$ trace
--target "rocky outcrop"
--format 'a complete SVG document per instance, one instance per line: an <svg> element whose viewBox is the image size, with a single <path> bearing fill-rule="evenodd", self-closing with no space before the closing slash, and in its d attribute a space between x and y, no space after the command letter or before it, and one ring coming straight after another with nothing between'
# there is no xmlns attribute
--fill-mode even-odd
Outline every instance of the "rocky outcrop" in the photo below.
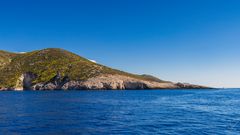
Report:
<svg viewBox="0 0 240 135"><path fill-rule="evenodd" d="M103 75L88 79L88 80L84 81L80 81L70 80L68 76L66 76L62 77L58 72L51 80L47 82L43 83L32 84L32 80L33 80L38 76L34 74L29 72L22 75L17 82L17 84L15 88L0 88L0 90L133 90L154 89L196 89L207 88L207 87L196 85L189 84L185 83L159 82L151 81L147 81L120 75Z"/></svg>
<svg viewBox="0 0 240 135"><path fill-rule="evenodd" d="M179 87L179 88L186 89L197 89L210 88L208 87L202 86L190 84L188 83L176 83L175 85Z"/></svg>
<svg viewBox="0 0 240 135"><path fill-rule="evenodd" d="M20 91L23 90L23 85L24 75L21 75L18 79L16 83L15 89L16 91Z"/></svg>
<svg viewBox="0 0 240 135"><path fill-rule="evenodd" d="M59 74L56 76L50 81L46 83L39 83L32 86L33 91L34 90L132 90L153 89L170 89L191 88L203 88L205 87L194 85L189 85L191 84L186 85L184 84L180 85L180 83L175 84L170 82L164 83L155 82L151 81L146 81L133 78L120 75L104 75L93 78L91 78L85 81L75 81L71 80L67 77L62 78Z"/></svg>

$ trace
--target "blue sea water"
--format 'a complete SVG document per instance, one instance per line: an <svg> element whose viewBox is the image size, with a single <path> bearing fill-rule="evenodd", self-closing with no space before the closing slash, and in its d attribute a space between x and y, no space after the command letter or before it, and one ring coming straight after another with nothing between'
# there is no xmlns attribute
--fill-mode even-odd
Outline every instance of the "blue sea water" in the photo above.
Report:
<svg viewBox="0 0 240 135"><path fill-rule="evenodd" d="M213 134L218 134L222 135L231 134L235 135L240 133L240 89L222 89L218 90L146 90L142 91L138 90L132 91L42 91L6 92L0 92L0 134L5 135L46 135L97 134L101 134L105 135L110 134L162 134L198 135Z"/></svg>

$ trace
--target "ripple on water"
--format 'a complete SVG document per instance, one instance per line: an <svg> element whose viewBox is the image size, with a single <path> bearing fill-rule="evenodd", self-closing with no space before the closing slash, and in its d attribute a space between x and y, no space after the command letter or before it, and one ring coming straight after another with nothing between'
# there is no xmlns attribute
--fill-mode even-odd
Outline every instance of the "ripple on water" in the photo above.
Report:
<svg viewBox="0 0 240 135"><path fill-rule="evenodd" d="M0 133L9 134L21 133L22 134L110 134L194 134L198 135L203 134L240 134L240 89L234 89L232 90L190 90L138 91L76 91L66 92L62 91L48 92L1 92L0 95L1 100L0 105Z"/></svg>

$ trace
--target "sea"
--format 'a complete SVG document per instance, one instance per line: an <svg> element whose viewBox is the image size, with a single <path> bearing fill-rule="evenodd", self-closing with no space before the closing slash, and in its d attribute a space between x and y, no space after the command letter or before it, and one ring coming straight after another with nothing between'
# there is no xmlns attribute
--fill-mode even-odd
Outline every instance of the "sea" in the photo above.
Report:
<svg viewBox="0 0 240 135"><path fill-rule="evenodd" d="M141 90L107 91L21 91L4 91L0 92L0 135L126 135L155 135L157 134L166 135L240 135L240 89L209 89L189 90Z"/></svg>

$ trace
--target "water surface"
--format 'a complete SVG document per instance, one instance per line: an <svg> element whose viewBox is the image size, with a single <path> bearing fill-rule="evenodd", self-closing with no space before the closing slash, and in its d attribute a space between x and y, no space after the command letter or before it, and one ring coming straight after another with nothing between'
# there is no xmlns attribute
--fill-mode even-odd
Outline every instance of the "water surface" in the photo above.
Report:
<svg viewBox="0 0 240 135"><path fill-rule="evenodd" d="M138 90L134 91L35 91L13 92L0 92L0 133L3 134L43 135L48 134L52 135L59 134L121 134L184 134L194 134L198 135L205 134L240 134L240 89L227 89L225 90L148 90L142 91Z"/></svg>

